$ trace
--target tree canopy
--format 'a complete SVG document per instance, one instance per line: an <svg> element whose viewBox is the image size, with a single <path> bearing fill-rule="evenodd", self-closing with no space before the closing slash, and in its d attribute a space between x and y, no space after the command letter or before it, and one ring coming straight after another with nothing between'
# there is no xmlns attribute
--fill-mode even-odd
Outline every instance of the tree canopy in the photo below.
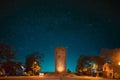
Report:
<svg viewBox="0 0 120 80"><path fill-rule="evenodd" d="M100 56L90 56L80 55L79 59L78 60L76 68L76 72L79 72L84 73L84 70L85 68L89 70L90 69L91 70L93 66L91 65L93 64L89 64L93 62L99 66L97 67L101 67L105 62L105 58Z"/></svg>
<svg viewBox="0 0 120 80"><path fill-rule="evenodd" d="M26 72L30 72L31 70L31 73L36 74L38 74L40 70L40 65L43 60L43 54L37 53L39 52L35 52L26 56Z"/></svg>
<svg viewBox="0 0 120 80"><path fill-rule="evenodd" d="M14 48L10 45L2 43L0 43L0 61L4 61L8 62L16 58L16 52Z"/></svg>
<svg viewBox="0 0 120 80"><path fill-rule="evenodd" d="M16 57L16 51L13 47L13 46L8 44L0 43L0 58L1 68L3 68L4 69L6 74L11 75L15 75L16 74L16 70L23 64L21 62L17 62L15 61Z"/></svg>

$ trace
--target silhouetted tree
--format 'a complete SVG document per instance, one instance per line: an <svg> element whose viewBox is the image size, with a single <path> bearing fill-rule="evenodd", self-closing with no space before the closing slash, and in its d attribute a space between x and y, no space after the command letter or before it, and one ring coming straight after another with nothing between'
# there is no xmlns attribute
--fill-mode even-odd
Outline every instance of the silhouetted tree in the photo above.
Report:
<svg viewBox="0 0 120 80"><path fill-rule="evenodd" d="M102 66L106 61L105 62L105 57L97 56L92 56L91 59L94 63L95 61L95 65L96 64L101 67L102 67Z"/></svg>
<svg viewBox="0 0 120 80"><path fill-rule="evenodd" d="M76 70L77 73L82 72L83 72L84 66L86 62L85 56L84 55L80 55L80 56L77 63Z"/></svg>
<svg viewBox="0 0 120 80"><path fill-rule="evenodd" d="M100 56L88 56L80 55L79 59L78 60L76 68L76 72L80 73L78 72L84 73L90 75L91 75L92 70L93 66L93 63L98 65L98 68L102 68L102 66L105 62L105 58Z"/></svg>
<svg viewBox="0 0 120 80"><path fill-rule="evenodd" d="M15 75L16 73L16 72L18 65L17 66L18 62L15 61L16 57L16 50L10 45L2 43L0 43L0 55L1 67L4 69L6 74L11 75Z"/></svg>
<svg viewBox="0 0 120 80"><path fill-rule="evenodd" d="M0 57L1 61L6 60L4 61L9 62L11 60L15 59L16 57L15 52L16 54L15 50L11 45L0 43Z"/></svg>
<svg viewBox="0 0 120 80"><path fill-rule="evenodd" d="M35 53L30 54L27 56L26 57L26 72L31 72L36 75L39 73L40 69L40 65L38 65L42 62L43 58L43 55L38 53L39 52L35 52Z"/></svg>
<svg viewBox="0 0 120 80"><path fill-rule="evenodd" d="M6 46L2 43L0 43L0 63L4 58L4 46Z"/></svg>

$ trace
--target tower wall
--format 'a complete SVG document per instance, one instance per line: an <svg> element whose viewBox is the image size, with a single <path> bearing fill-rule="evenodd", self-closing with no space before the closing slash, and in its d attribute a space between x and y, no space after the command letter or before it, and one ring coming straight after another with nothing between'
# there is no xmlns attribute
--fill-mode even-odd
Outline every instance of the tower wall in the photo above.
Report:
<svg viewBox="0 0 120 80"><path fill-rule="evenodd" d="M58 73L62 72L66 72L66 49L62 47L58 47L56 48L55 49L55 72L60 72Z"/></svg>

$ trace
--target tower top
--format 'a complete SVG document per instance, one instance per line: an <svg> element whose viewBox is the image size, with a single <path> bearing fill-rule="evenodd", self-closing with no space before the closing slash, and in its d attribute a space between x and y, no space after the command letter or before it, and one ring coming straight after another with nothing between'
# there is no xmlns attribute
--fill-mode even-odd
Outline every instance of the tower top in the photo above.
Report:
<svg viewBox="0 0 120 80"><path fill-rule="evenodd" d="M66 48L62 47L56 47L55 50L61 50L66 51Z"/></svg>

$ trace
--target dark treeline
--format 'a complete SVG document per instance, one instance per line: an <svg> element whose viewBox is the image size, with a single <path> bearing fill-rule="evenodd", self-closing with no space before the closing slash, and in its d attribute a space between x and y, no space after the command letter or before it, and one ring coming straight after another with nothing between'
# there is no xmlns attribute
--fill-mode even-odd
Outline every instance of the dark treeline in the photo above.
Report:
<svg viewBox="0 0 120 80"><path fill-rule="evenodd" d="M42 63L43 55L38 52L35 52L26 56L26 60L25 64L26 63L24 67L22 62L18 62L16 61L17 57L17 55L16 57L17 52L13 46L8 44L0 43L0 75L38 75L41 69L40 65L41 61Z"/></svg>

